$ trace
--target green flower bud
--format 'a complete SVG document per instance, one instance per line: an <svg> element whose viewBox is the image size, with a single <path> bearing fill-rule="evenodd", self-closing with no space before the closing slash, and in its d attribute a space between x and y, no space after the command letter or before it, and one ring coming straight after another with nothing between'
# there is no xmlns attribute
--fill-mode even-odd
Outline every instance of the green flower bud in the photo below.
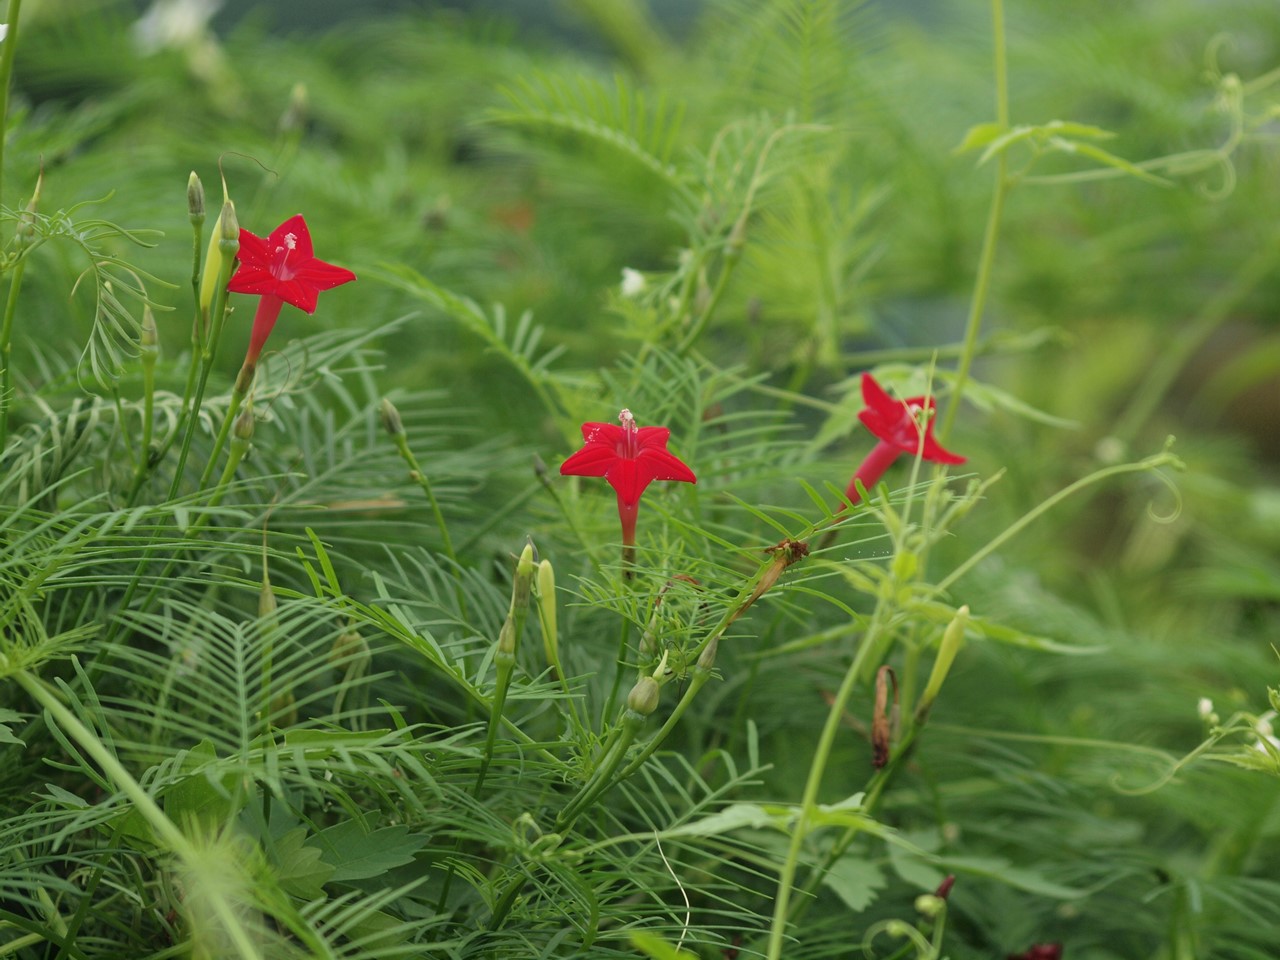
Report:
<svg viewBox="0 0 1280 960"><path fill-rule="evenodd" d="M518 559L513 583L512 602L512 610L524 612L529 605L533 578L536 568L533 543L527 542Z"/></svg>
<svg viewBox="0 0 1280 960"><path fill-rule="evenodd" d="M922 894L915 899L914 906L918 913L929 919L934 919L945 909L946 901L939 897L932 894Z"/></svg>
<svg viewBox="0 0 1280 960"><path fill-rule="evenodd" d="M562 676L558 647L557 612L554 571L550 561L545 559L539 563L536 576L536 598L547 664L552 668L556 676Z"/></svg>
<svg viewBox="0 0 1280 960"><path fill-rule="evenodd" d="M932 670L924 691L920 698L916 713L918 719L923 718L934 702L960 648L963 644L965 631L970 617L968 605L959 608L944 632Z"/></svg>
<svg viewBox="0 0 1280 960"><path fill-rule="evenodd" d="M518 637L512 617L509 616L502 625L499 635L496 655L513 660L518 642Z"/></svg>
<svg viewBox="0 0 1280 960"><path fill-rule="evenodd" d="M696 664L698 669L709 672L713 669L718 649L719 635L715 635L703 650L698 659Z"/></svg>
<svg viewBox="0 0 1280 960"><path fill-rule="evenodd" d="M224 201L221 211L213 226L210 244L206 255L200 288L199 305L202 313L209 313L219 282L224 260L221 241L224 235L224 218L230 217L232 222L237 224L237 243L238 241L238 223L235 218L233 203L229 199Z"/></svg>
<svg viewBox="0 0 1280 960"><path fill-rule="evenodd" d="M198 175L193 170L189 177L187 189L187 196L189 215L192 224L198 227L203 225L206 216L205 195L202 183Z"/></svg>
<svg viewBox="0 0 1280 960"><path fill-rule="evenodd" d="M353 629L349 629L336 638L331 648L328 658L330 664L336 668L350 670L354 667L358 669L367 666L372 657L367 643L361 634Z"/></svg>
<svg viewBox="0 0 1280 960"><path fill-rule="evenodd" d="M401 437L406 435L401 417L395 405L387 398L383 398L380 407L380 419L385 430L392 438Z"/></svg>
<svg viewBox="0 0 1280 960"><path fill-rule="evenodd" d="M533 545L530 540L525 546L517 561L512 590L512 599L507 617L501 629L498 640L498 655L508 657L513 657L518 646L528 611L533 578L536 569Z"/></svg>
<svg viewBox="0 0 1280 960"><path fill-rule="evenodd" d="M292 89L289 102L279 121L279 129L281 133L289 133L299 130L305 125L309 111L309 99L306 86L298 81Z"/></svg>
<svg viewBox="0 0 1280 960"><path fill-rule="evenodd" d="M38 175L37 182L31 198L19 217L15 233L16 240L19 248L26 248L33 242L35 234L35 216L42 191L43 177L43 168Z"/></svg>
<svg viewBox="0 0 1280 960"><path fill-rule="evenodd" d="M264 568L263 577L259 595L258 614L261 619L274 618L278 608L278 599L275 594L268 576Z"/></svg>
<svg viewBox="0 0 1280 960"><path fill-rule="evenodd" d="M652 676L645 676L640 678L629 693L627 699L627 707L632 711L642 716L647 716L653 713L660 701L660 686Z"/></svg>
<svg viewBox="0 0 1280 960"><path fill-rule="evenodd" d="M141 326L139 345L143 362L154 364L158 353L158 332L153 312L149 306L144 305Z"/></svg>
<svg viewBox="0 0 1280 960"><path fill-rule="evenodd" d="M247 404L237 417L233 427L233 437L246 443L252 439L256 423L251 403Z"/></svg>
<svg viewBox="0 0 1280 960"><path fill-rule="evenodd" d="M295 694L290 690L285 690L272 697L269 704L270 720L271 725L277 728L283 728L291 726L297 722L298 714Z"/></svg>
<svg viewBox="0 0 1280 960"><path fill-rule="evenodd" d="M218 247L223 257L227 259L233 259L239 250L239 234L240 230L234 204L228 199L224 204L219 220L221 231L218 238Z"/></svg>

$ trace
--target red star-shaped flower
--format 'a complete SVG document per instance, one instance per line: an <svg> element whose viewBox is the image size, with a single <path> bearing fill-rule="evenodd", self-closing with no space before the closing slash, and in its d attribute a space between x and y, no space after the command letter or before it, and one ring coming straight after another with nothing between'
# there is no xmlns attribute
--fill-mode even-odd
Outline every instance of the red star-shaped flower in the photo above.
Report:
<svg viewBox="0 0 1280 960"><path fill-rule="evenodd" d="M583 423L582 428L585 446L561 464L561 475L604 477L616 491L623 536L624 556L631 556L627 549L634 545L636 519L641 495L650 483L656 480L696 483L696 477L692 470L666 448L671 431L664 427L638 427L630 411L624 408L619 415L620 425L595 422Z"/></svg>
<svg viewBox="0 0 1280 960"><path fill-rule="evenodd" d="M924 460L945 464L965 463L965 458L944 449L934 437L932 420L934 409L933 397L919 397L897 400L889 396L870 373L863 373L861 385L865 409L859 413L859 419L880 441L859 466L845 493L851 503L858 502L857 482L869 490L880 478L888 467L903 453L921 456Z"/></svg>
<svg viewBox="0 0 1280 960"><path fill-rule="evenodd" d="M315 312L320 292L357 279L351 271L315 258L309 231L303 216L295 215L284 222L264 239L244 229L240 230L238 258L239 267L228 283L228 291L260 296L260 301L254 319L250 345L246 358L246 366L254 366L285 302L310 314Z"/></svg>

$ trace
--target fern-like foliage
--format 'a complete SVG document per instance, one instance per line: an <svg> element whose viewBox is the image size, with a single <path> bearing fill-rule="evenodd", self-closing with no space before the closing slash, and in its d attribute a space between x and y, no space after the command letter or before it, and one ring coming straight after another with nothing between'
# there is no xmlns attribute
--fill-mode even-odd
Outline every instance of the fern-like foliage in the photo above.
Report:
<svg viewBox="0 0 1280 960"><path fill-rule="evenodd" d="M490 110L486 118L491 122L511 126L532 127L575 136L617 152L653 173L677 193L688 189L687 177L674 158L679 141L682 107L671 103L665 93L648 95L621 75L615 75L612 86L590 76L567 77L550 74L536 74L502 90L510 106Z"/></svg>

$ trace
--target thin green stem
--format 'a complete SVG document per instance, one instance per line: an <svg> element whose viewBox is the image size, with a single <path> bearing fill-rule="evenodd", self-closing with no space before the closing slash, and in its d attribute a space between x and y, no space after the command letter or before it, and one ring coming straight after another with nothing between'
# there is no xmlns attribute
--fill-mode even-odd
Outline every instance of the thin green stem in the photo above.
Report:
<svg viewBox="0 0 1280 960"><path fill-rule="evenodd" d="M205 342L201 357L201 367L195 391L189 407L185 412L186 421L182 444L167 499L172 501L177 499L185 471L185 466L199 421L199 413L228 310L229 302L226 287L235 258L228 258L222 267L212 313L214 321L208 338Z"/></svg>
<svg viewBox="0 0 1280 960"><path fill-rule="evenodd" d="M633 758L617 776L616 781L620 782L635 774L661 745L674 729L700 690L713 675L710 670L695 669L691 674L689 684L680 700L660 729L644 744Z"/></svg>
<svg viewBox="0 0 1280 960"><path fill-rule="evenodd" d="M645 716L629 708L624 711L619 733L614 743L611 752L607 755L583 789L561 812L556 821L555 830L562 833L600 796L613 784L615 773L645 722Z"/></svg>
<svg viewBox="0 0 1280 960"><path fill-rule="evenodd" d="M993 553L1041 516L1072 495L1110 477L1131 473L1152 471L1164 466L1182 468L1182 461L1171 453L1164 452L1134 463L1116 465L1100 469L1074 482L1039 504L969 557L931 589L934 595L943 593L989 555Z"/></svg>
<svg viewBox="0 0 1280 960"><path fill-rule="evenodd" d="M612 776L645 720L644 716L629 709L624 714L622 722L615 730L604 760L576 797L562 810L556 821L555 829L558 833L567 830L589 805L607 786ZM493 910L488 927L495 930L501 927L516 900L528 882L527 875L516 878L502 895Z"/></svg>
<svg viewBox="0 0 1280 960"><path fill-rule="evenodd" d="M715 286L706 303L677 346L675 352L679 355L685 354L696 342L700 337L723 296L733 272L741 259L743 243L740 233L745 233L745 222L746 210L743 217L734 229L727 242L725 253Z"/></svg>
<svg viewBox="0 0 1280 960"><path fill-rule="evenodd" d="M627 652L631 623L630 619L624 619L620 633L618 649L615 659L615 674L613 683L602 713L602 721L613 715L621 688L624 674L627 668Z"/></svg>
<svg viewBox="0 0 1280 960"><path fill-rule="evenodd" d="M229 405L206 464L200 478L198 489L205 489L212 478L220 454L227 441L245 398L246 393L238 389L233 389Z"/></svg>
<svg viewBox="0 0 1280 960"><path fill-rule="evenodd" d="M495 655L496 671L496 683L494 696L491 705L489 722L480 766L472 792L473 797L479 797L484 784L494 751L498 731L502 724L503 712L511 679L514 671L515 659L513 654L500 651Z"/></svg>
<svg viewBox="0 0 1280 960"><path fill-rule="evenodd" d="M795 822L792 827L791 840L786 858L782 866L766 954L767 960L780 960L782 952L794 882L799 865L801 850L836 736L841 726L845 709L857 683L869 651L876 647L884 613L885 600L881 599L877 604L868 628L833 700L813 758Z"/></svg>
<svg viewBox="0 0 1280 960"><path fill-rule="evenodd" d="M0 376L0 404L3 404L3 413L0 417L0 453L7 444L10 411L13 405L11 352L12 348L12 328L25 265L25 257L21 257L13 268L9 290L5 305L3 321L0 325L0 362L3 366ZM0 43L0 47L8 49L5 44ZM0 135L0 143L5 138ZM4 116L0 112L0 120Z"/></svg>
<svg viewBox="0 0 1280 960"><path fill-rule="evenodd" d="M1007 173L1006 153L1002 151L997 155L992 201L989 209L973 292L971 298L962 350L950 400L939 424L938 438L944 445L947 441L967 383L977 346L992 275L1005 199L1011 186ZM995 80L996 122L1001 130L1008 129L1009 119L1007 63L1003 8L1003 0L991 0L993 27L993 53Z"/></svg>
<svg viewBox="0 0 1280 960"><path fill-rule="evenodd" d="M9 0L7 15L7 23L8 31L3 43L0 43L0 201L3 201L3 177L5 154L5 144L8 125L8 112L11 81L18 38L18 31L22 0Z"/></svg>
<svg viewBox="0 0 1280 960"><path fill-rule="evenodd" d="M393 440L401 457L410 468L412 477L423 491L428 501L441 536L443 549L446 555L456 567L458 562L450 534L438 501L434 493L428 476L421 468L407 441L407 435L403 432L393 435Z"/></svg>

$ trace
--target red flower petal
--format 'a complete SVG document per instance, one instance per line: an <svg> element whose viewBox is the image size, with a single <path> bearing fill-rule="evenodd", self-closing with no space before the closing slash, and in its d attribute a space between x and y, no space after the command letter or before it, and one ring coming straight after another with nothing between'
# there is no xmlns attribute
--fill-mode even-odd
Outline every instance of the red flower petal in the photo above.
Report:
<svg viewBox="0 0 1280 960"><path fill-rule="evenodd" d="M655 480L678 481L696 483L694 472L665 447L671 431L664 427L634 428L634 421L628 421L633 425L630 431L616 424L591 422L582 424L584 447L565 460L560 469L561 475L604 476L618 494L620 502L628 506L635 505L649 484Z"/></svg>
<svg viewBox="0 0 1280 960"><path fill-rule="evenodd" d="M915 397L900 401L890 397L868 372L862 375L862 393L866 408L858 414L859 419L878 439L895 446L903 452L913 455L918 453L926 460L939 463L956 464L965 462L965 458L942 447L934 437L932 414L935 408L933 397ZM916 412L921 410L928 411L929 419L925 425L922 444Z"/></svg>
<svg viewBox="0 0 1280 960"><path fill-rule="evenodd" d="M302 215L298 214L286 220L269 235L267 247L271 250L287 245L292 251L292 255L300 261L306 261L315 258L309 230Z"/></svg>
<svg viewBox="0 0 1280 960"><path fill-rule="evenodd" d="M649 474L649 480L678 481L696 483L696 477L692 470L672 453L664 448L643 448L637 456L637 463Z"/></svg>
<svg viewBox="0 0 1280 960"><path fill-rule="evenodd" d="M295 215L284 222L264 239L243 228L240 233L239 268L228 283L228 291L260 296L271 295L312 314L318 305L318 293L357 279L353 272L315 258L310 235L303 216Z"/></svg>
<svg viewBox="0 0 1280 960"><path fill-rule="evenodd" d="M590 444L568 458L560 467L560 475L573 476L604 477L618 458L612 448L602 445Z"/></svg>

